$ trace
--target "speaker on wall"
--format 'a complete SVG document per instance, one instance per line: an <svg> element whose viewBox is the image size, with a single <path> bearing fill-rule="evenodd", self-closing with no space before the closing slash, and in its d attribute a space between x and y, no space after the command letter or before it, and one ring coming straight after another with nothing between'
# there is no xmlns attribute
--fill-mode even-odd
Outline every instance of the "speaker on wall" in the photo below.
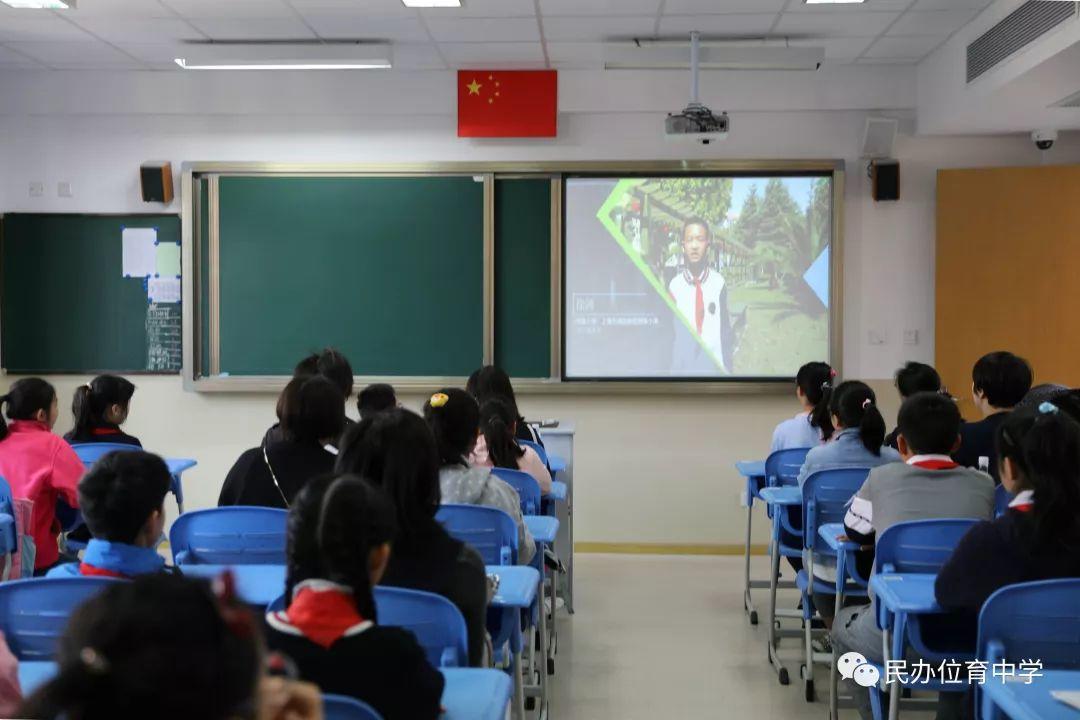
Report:
<svg viewBox="0 0 1080 720"><path fill-rule="evenodd" d="M899 162L895 160L875 160L870 165L869 173L872 183L872 193L874 201L895 201L899 199L900 193Z"/></svg>
<svg viewBox="0 0 1080 720"><path fill-rule="evenodd" d="M140 167L141 190L143 202L151 202L170 203L173 198L173 184L171 162L147 162Z"/></svg>

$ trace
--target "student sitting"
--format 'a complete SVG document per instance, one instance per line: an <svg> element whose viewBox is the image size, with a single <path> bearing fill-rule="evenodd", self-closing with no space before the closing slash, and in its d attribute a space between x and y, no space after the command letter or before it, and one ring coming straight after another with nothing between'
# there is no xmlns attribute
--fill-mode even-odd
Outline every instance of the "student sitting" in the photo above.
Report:
<svg viewBox="0 0 1080 720"><path fill-rule="evenodd" d="M474 448L479 431L479 409L475 400L465 391L454 388L446 388L432 395L424 406L424 416L432 430L439 453L441 466L439 473L442 502L450 504L469 504L495 507L508 513L514 520L518 529L518 560L520 564L529 564L535 553L535 543L523 521L520 497L515 489L492 473L488 467L471 467L467 459Z"/></svg>
<svg viewBox="0 0 1080 720"><path fill-rule="evenodd" d="M964 423L961 428L961 444L952 457L962 467L979 467L980 458L987 458L990 473L997 484L999 468L996 455L995 440L997 427L1004 421L1007 413L1021 401L1032 386L1032 370L1025 360L1008 352L994 352L980 358L974 366L972 391L975 405L983 417L981 421Z"/></svg>
<svg viewBox="0 0 1080 720"><path fill-rule="evenodd" d="M400 628L378 626L373 591L388 565L395 528L394 509L384 492L355 476L344 475L336 478L329 476L314 479L301 491L289 513L287 610L267 613L268 646L295 661L301 678L319 686L323 692L351 696L370 704L385 720L433 719L439 717L444 678L430 664L411 632Z"/></svg>
<svg viewBox="0 0 1080 720"><path fill-rule="evenodd" d="M918 392L942 392L943 388L940 376L934 367L926 364L915 362L909 362L895 372L895 386L902 401ZM896 450L899 433L899 428L895 428L886 438L885 445Z"/></svg>
<svg viewBox="0 0 1080 720"><path fill-rule="evenodd" d="M318 375L323 376L336 386L341 394L343 404L347 402L353 392L353 371L346 357L334 348L326 348L319 353L314 353L301 360L294 368L293 378L305 379ZM265 433L262 445L266 446L273 442L285 439L284 432L281 426L285 412L282 403L283 394L280 398L276 410L278 421ZM353 421L346 416L344 420L345 427L352 425ZM329 445L336 447L337 437Z"/></svg>
<svg viewBox="0 0 1080 720"><path fill-rule="evenodd" d="M995 520L977 523L961 540L949 560L939 573L935 585L935 596L942 607L967 611L971 637L975 637L978 613L987 598L998 589L1011 584L1048 579L1080 576L1080 427L1075 420L1080 413L1075 399L1067 399L1060 406L1046 402L1037 409L1012 412L997 428L997 443L1001 482L1015 497L1005 514Z"/></svg>
<svg viewBox="0 0 1080 720"><path fill-rule="evenodd" d="M7 416L12 422L6 424L0 416L0 475L9 483L14 498L24 498L33 502L31 526L28 530L36 545L35 575L42 575L59 560L58 536L61 527L56 517L56 501L61 500L74 509L78 507L77 489L78 481L85 473L84 465L69 445L51 431L58 417L57 395L52 385L40 378L24 378L15 382L6 394L0 397L0 409L7 405Z"/></svg>
<svg viewBox="0 0 1080 720"><path fill-rule="evenodd" d="M815 447L831 437L832 431L828 410L828 391L832 386L836 373L826 362L812 362L803 365L799 370L796 377L796 396L800 403L802 410L792 418L785 420L778 424L773 433L770 452L788 449Z"/></svg>
<svg viewBox="0 0 1080 720"><path fill-rule="evenodd" d="M1067 386L1054 383L1044 383L1032 387L1024 397L1017 405L1015 409L1029 409L1034 410L1038 408L1042 403L1047 402L1054 404L1063 396L1068 395L1072 392Z"/></svg>
<svg viewBox="0 0 1080 720"><path fill-rule="evenodd" d="M422 418L407 410L395 408L365 419L345 432L336 472L364 477L384 491L395 505L397 532L393 551L381 584L432 592L446 597L460 609L467 625L470 665L482 666L486 644L487 578L483 561L476 550L451 537L434 517L440 505L439 460L432 432Z"/></svg>
<svg viewBox="0 0 1080 720"><path fill-rule="evenodd" d="M873 545L878 537L896 523L922 519L949 518L989 519L993 516L994 487L991 479L984 473L957 465L948 455L957 449L961 421L958 408L951 399L937 393L916 393L904 402L899 413L899 452L905 463L891 463L874 468L852 500L844 522L848 538L861 545ZM837 657L849 651L859 652L872 662L882 663L882 634L877 626L873 606L844 607L833 622L832 639ZM862 718L872 718L868 690L854 685L852 689ZM951 717L958 699L943 692L938 718ZM869 574L873 555L862 554L858 561L859 572L865 576Z"/></svg>
<svg viewBox="0 0 1080 720"><path fill-rule="evenodd" d="M80 386L75 390L72 408L74 419L74 428L63 437L71 444L96 443L117 443L143 447L138 439L123 432L120 427L128 417L131 399L136 387L124 378L112 375L100 375L87 384Z"/></svg>
<svg viewBox="0 0 1080 720"><path fill-rule="evenodd" d="M394 389L390 384L369 384L359 393L357 402L359 415L362 420L380 412L399 406Z"/></svg>
<svg viewBox="0 0 1080 720"><path fill-rule="evenodd" d="M245 505L287 508L305 483L311 478L332 471L336 453L327 448L340 437L344 424L344 409L339 388L323 376L292 379L283 391L279 406L283 408L282 439L244 452L228 473L219 496L218 506Z"/></svg>
<svg viewBox="0 0 1080 720"><path fill-rule="evenodd" d="M257 623L233 595L230 575L214 585L221 590L216 597L208 583L175 575L143 575L130 582L113 582L74 611L57 648L57 674L25 701L17 717L41 720L127 718L154 718L158 720L233 720L253 717L267 720L322 720L320 691L314 685L266 677Z"/></svg>
<svg viewBox="0 0 1080 720"><path fill-rule="evenodd" d="M156 552L164 527L164 500L170 488L171 478L167 466L159 456L140 451L114 451L101 458L81 480L78 487L79 506L91 535L81 562L58 565L48 572L48 577L68 577L82 575L127 578L164 571L164 558Z"/></svg>
<svg viewBox="0 0 1080 720"><path fill-rule="evenodd" d="M830 394L828 411L835 431L831 441L810 450L798 476L800 488L809 476L818 471L848 468L872 468L901 460L896 450L883 446L885 431L884 420L876 405L876 396L870 387L860 381L847 381L842 383ZM835 607L835 596L831 594L814 593L814 604L827 626L831 625ZM831 556L814 557L814 576L829 583L835 581L835 561ZM804 563L808 563L807 553L804 552Z"/></svg>
<svg viewBox="0 0 1080 720"><path fill-rule="evenodd" d="M497 398L503 400L509 407L515 419L515 437L520 440L531 441L543 445L541 438L525 420L519 411L514 391L508 374L498 366L488 365L477 370L469 377L466 386L466 392L475 398L478 405L483 405L488 399Z"/></svg>
<svg viewBox="0 0 1080 720"><path fill-rule="evenodd" d="M480 429L475 446L469 457L470 464L482 467L499 467L525 471L537 480L542 494L550 493L552 485L552 477L550 472L533 448L520 446L516 439L516 421L508 405L500 399L493 398L484 403L480 408Z"/></svg>

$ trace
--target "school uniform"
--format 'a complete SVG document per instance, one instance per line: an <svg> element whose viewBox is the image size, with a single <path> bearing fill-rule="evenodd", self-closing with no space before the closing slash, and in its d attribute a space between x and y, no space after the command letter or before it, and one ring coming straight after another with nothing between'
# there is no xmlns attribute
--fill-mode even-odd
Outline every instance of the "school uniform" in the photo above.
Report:
<svg viewBox="0 0 1080 720"><path fill-rule="evenodd" d="M821 430L810 424L810 411L804 411L778 424L774 430L770 447L770 452L775 452L780 450L802 448L812 448L822 444Z"/></svg>
<svg viewBox="0 0 1080 720"><path fill-rule="evenodd" d="M56 500L62 500L73 509L78 507L77 484L85 473L85 466L68 444L45 424L31 420L15 420L8 423L9 434L0 443L0 475L9 483L14 498L23 498L34 502L29 533L36 546L35 570L42 570L55 564L59 558L57 538L61 528L56 518Z"/></svg>
<svg viewBox="0 0 1080 720"><path fill-rule="evenodd" d="M531 448L526 446L521 449L525 452L517 459L517 469L528 473L538 482L542 494L547 494L551 492L552 480L551 473L535 451ZM485 436L480 435L474 448L469 457L470 465L489 468L494 467L486 442Z"/></svg>
<svg viewBox="0 0 1080 720"><path fill-rule="evenodd" d="M530 564L536 550L535 541L524 523L521 508L521 500L517 491L502 479L493 474L489 468L469 466L464 458L460 464L443 466L440 470L439 475L442 504L466 504L493 507L504 511L514 519L518 532L518 563L522 565Z"/></svg>
<svg viewBox="0 0 1080 720"><path fill-rule="evenodd" d="M299 583L294 590L292 601L286 611L269 613L265 616L268 648L286 656L294 662L301 678L318 686L323 693L345 695L367 702L386 720L433 720L438 717L445 681L441 673L429 664L423 650L409 631L396 627L382 627L359 614L350 588L317 578Z"/></svg>
<svg viewBox="0 0 1080 720"><path fill-rule="evenodd" d="M722 372L731 374L733 352L728 304L728 292L722 274L706 265L700 276L694 276L687 267L674 276L668 284L668 291L680 313L718 363ZM680 342L677 338L673 352L672 370L677 374L689 374L702 373L709 364L702 361L708 358L696 340L691 344Z"/></svg>
<svg viewBox="0 0 1080 720"><path fill-rule="evenodd" d="M288 438L280 422L273 424L264 434L261 445L265 447L273 443L287 440ZM356 423L350 418L346 417L343 432ZM338 441L334 440L331 444L332 447L338 448Z"/></svg>
<svg viewBox="0 0 1080 720"><path fill-rule="evenodd" d="M961 445L953 455L953 459L962 467L974 468L978 467L980 457L985 457L989 459L989 472L994 481L995 485L1000 483L996 444L996 437L997 429L1010 413L1000 412L989 416L980 421L962 423L960 430Z"/></svg>
<svg viewBox="0 0 1080 720"><path fill-rule="evenodd" d="M45 577L71 577L88 576L126 578L133 578L137 576L164 572L166 568L164 559L154 548L144 548L128 544L93 538L87 543L81 562L62 564L52 568Z"/></svg>
<svg viewBox="0 0 1080 720"><path fill-rule="evenodd" d="M64 440L73 445L95 443L111 443L131 445L142 449L142 445L139 439L122 431L119 425L109 423L94 426L78 434L73 430L64 435Z"/></svg>
<svg viewBox="0 0 1080 720"><path fill-rule="evenodd" d="M287 440L248 450L241 455L227 475L219 496L218 506L244 505L283 508L289 507L299 492L310 478L333 472L336 456L318 443Z"/></svg>

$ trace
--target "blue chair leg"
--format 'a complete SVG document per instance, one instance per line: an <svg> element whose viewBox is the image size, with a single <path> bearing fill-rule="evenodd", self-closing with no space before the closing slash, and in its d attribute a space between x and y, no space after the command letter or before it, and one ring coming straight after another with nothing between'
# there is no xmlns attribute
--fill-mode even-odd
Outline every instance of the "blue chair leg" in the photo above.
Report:
<svg viewBox="0 0 1080 720"><path fill-rule="evenodd" d="M875 720L884 720L885 714L883 707L881 687L877 685L869 688L871 707L874 719Z"/></svg>

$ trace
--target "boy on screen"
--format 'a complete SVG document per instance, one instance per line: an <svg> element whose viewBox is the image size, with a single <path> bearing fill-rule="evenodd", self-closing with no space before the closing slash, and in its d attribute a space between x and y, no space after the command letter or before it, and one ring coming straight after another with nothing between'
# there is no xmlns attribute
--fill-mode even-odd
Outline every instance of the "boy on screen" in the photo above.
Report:
<svg viewBox="0 0 1080 720"><path fill-rule="evenodd" d="M685 221L682 232L682 264L679 271L669 283L668 290L679 311L696 333L701 342L676 335L672 361L672 372L684 375L713 375L718 369L704 348L708 348L723 372L732 373L732 343L727 290L724 279L718 271L709 267L708 258L712 240L710 229L705 219L693 217Z"/></svg>

